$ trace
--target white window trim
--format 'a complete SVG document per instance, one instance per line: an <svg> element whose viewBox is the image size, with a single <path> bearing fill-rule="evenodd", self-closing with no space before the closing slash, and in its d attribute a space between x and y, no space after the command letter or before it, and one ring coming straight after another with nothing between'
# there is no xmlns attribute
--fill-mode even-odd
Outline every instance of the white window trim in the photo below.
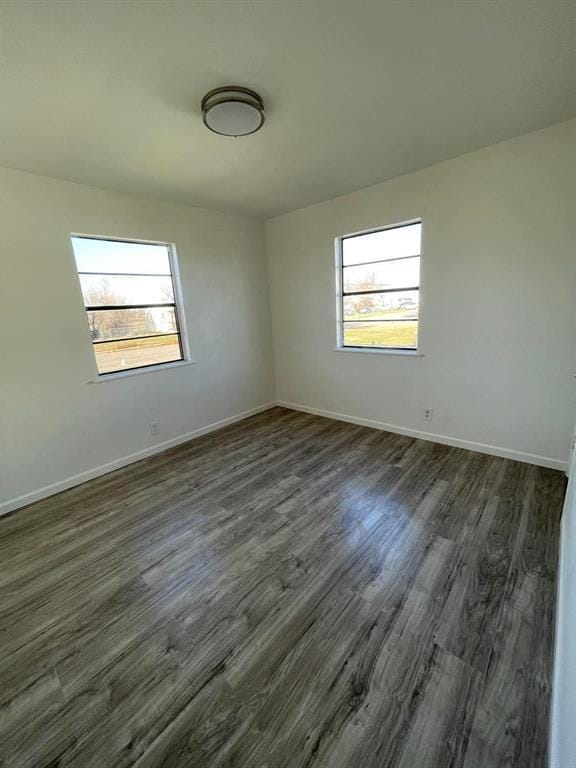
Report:
<svg viewBox="0 0 576 768"><path fill-rule="evenodd" d="M127 378L135 375L139 375L145 373L149 373L188 366L197 363L192 359L184 359L171 362L149 366L145 366L124 371L118 371L103 375L98 374L97 378L92 379L87 382L89 384L98 384L119 379Z"/></svg>
<svg viewBox="0 0 576 768"><path fill-rule="evenodd" d="M383 355L407 357L423 357L424 353L417 349L386 348L354 347L336 346L333 351L348 353L358 353L376 355Z"/></svg>
<svg viewBox="0 0 576 768"><path fill-rule="evenodd" d="M69 235L69 243L72 260L76 274L79 293L85 316L88 342L92 352L94 377L86 383L91 384L104 382L141 374L187 366L196 362L191 356L190 351L178 261L175 243L166 241L147 240L146 239L73 232ZM87 320L87 314L82 293L79 274L73 247L73 237L98 240L163 246L167 248L174 291L174 301L176 308L180 341L183 357L179 360L164 363L101 374L98 370Z"/></svg>
<svg viewBox="0 0 576 768"><path fill-rule="evenodd" d="M422 290L421 271L418 290L419 300L417 349L407 348L408 349L377 347L359 347L345 346L343 342L343 287L342 283L343 265L343 241L350 237L370 234L420 223L422 227L422 235L424 231L424 226L422 218L416 218L392 224L340 235L335 238L336 296L336 344L334 351L338 352L355 353L374 355L387 355L407 357L424 357L421 344L422 306ZM420 256L422 260L422 247L423 235L421 236Z"/></svg>

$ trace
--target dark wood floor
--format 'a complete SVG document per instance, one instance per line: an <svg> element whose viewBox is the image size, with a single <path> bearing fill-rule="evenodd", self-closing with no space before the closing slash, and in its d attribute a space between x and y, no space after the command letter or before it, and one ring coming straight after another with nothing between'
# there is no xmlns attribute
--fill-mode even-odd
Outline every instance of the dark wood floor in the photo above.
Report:
<svg viewBox="0 0 576 768"><path fill-rule="evenodd" d="M0 520L0 721L2 766L64 767L163 766L307 767L494 768L505 766L544 768L546 760L558 530L565 479L558 472L277 408L36 504Z"/></svg>

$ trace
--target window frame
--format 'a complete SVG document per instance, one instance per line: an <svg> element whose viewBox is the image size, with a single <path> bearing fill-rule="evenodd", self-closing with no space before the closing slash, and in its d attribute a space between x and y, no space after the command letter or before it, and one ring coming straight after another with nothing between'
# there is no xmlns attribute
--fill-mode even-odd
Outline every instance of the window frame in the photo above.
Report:
<svg viewBox="0 0 576 768"><path fill-rule="evenodd" d="M353 292L344 292L344 283L343 244L345 240L390 230L420 224L422 228L421 232L420 251L418 255L388 259L368 263L380 264L389 261L396 261L417 256L422 260L422 235L424 227L422 218L415 218L409 220L341 235L335 238L336 284L336 344L335 351L407 356L422 356L421 341L421 321L422 295L421 260L420 265L418 286L408 286L400 288ZM371 293L378 294L408 291L409 290L418 290L418 298L417 339L416 347L393 347L344 345L344 300L346 296Z"/></svg>
<svg viewBox="0 0 576 768"><path fill-rule="evenodd" d="M93 383L154 371L187 365L195 362L190 355L178 261L175 243L167 241L149 240L138 238L71 232L69 238L69 242L87 328L87 335L92 352L95 372ZM120 369L101 373L98 369L98 364L94 348L96 344L105 342L95 342L90 331L89 312L94 311L94 307L85 306L80 275L85 273L79 270L76 260L73 242L73 238L125 243L161 246L166 248L169 262L171 280L174 298L174 302L167 302L165 306L173 307L176 325L176 332L168 334L152 334L150 336L177 335L181 357L172 361L163 361L147 365ZM161 306L158 304L141 304L137 305L120 305L98 306L95 311L101 311L105 309L128 309L142 307ZM118 341L127 341L133 338L147 338L143 337L129 337ZM109 274L104 272L95 272L91 274ZM122 275L127 273L109 273Z"/></svg>

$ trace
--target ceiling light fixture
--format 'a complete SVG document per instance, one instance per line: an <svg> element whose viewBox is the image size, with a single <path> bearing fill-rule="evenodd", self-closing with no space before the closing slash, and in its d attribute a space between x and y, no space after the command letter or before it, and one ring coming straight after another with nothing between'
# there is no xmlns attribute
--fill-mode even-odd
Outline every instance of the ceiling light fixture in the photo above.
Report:
<svg viewBox="0 0 576 768"><path fill-rule="evenodd" d="M203 97L201 104L204 124L212 131L221 135L238 137L251 134L257 131L262 127L265 118L262 98L255 92L249 89L237 86L228 86L212 90Z"/></svg>

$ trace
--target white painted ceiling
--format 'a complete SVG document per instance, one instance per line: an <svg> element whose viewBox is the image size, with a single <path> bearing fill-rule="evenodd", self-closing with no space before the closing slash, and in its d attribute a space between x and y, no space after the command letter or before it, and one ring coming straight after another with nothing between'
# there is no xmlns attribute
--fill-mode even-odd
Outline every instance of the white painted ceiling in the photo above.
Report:
<svg viewBox="0 0 576 768"><path fill-rule="evenodd" d="M0 0L1 45L0 100L0 165L113 189L264 217L317 202L574 116L576 71L575 3L570 0L293 0L189 0ZM267 121L261 132L238 140L211 134L202 124L199 106L202 95L214 87L238 83L258 90L266 101Z"/></svg>

